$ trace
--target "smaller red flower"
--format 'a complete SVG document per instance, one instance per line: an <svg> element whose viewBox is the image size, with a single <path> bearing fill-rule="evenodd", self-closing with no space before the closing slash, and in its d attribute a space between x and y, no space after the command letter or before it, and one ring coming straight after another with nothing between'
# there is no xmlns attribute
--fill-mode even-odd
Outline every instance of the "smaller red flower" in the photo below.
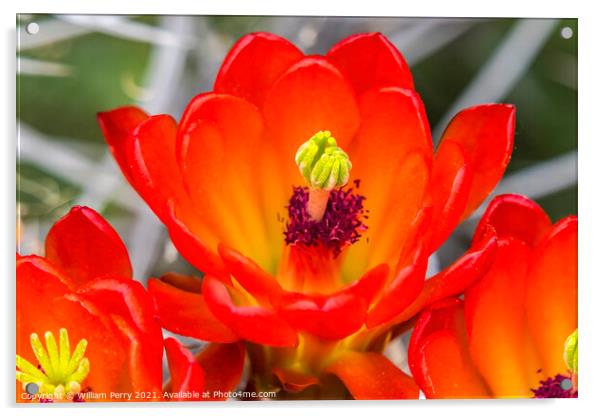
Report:
<svg viewBox="0 0 602 416"><path fill-rule="evenodd" d="M132 279L132 269L126 248L116 232L98 213L87 207L75 207L51 228L46 239L45 257L17 255L16 268L17 314L17 401L87 401L187 399L225 400L225 394L236 386L242 373L244 354L239 344L226 344L208 347L195 358L174 339L164 340L172 379L166 386L166 395L162 388L162 361L164 342L153 301L140 283ZM24 388L33 383L40 396L31 396Z"/></svg>
<svg viewBox="0 0 602 416"><path fill-rule="evenodd" d="M559 386L561 381L570 377L563 355L565 339L577 328L577 217L568 217L553 225L543 210L531 200L518 195L501 195L491 202L475 233L475 239L492 226L498 235L499 247L495 261L485 276L465 292L464 299L450 298L440 301L421 313L412 335L408 356L411 371L427 398L528 397L547 395L551 397L571 397L577 393L568 388L563 391Z"/></svg>

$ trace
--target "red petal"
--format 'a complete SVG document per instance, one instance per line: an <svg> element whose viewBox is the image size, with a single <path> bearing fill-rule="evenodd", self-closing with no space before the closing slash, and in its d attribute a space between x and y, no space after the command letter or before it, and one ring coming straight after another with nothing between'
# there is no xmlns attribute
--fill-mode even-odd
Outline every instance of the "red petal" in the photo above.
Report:
<svg viewBox="0 0 602 416"><path fill-rule="evenodd" d="M472 179L472 172L461 146L453 141L445 141L438 148L434 162L427 195L427 205L433 206L433 220L427 234L426 241L428 241L429 253L434 252L449 236L459 222L468 201Z"/></svg>
<svg viewBox="0 0 602 416"><path fill-rule="evenodd" d="M379 33L355 34L343 40L331 48L327 55L328 59L337 66L343 75L350 81L358 95L374 87L382 87L393 86L410 89L414 88L411 72L402 55L386 37Z"/></svg>
<svg viewBox="0 0 602 416"><path fill-rule="evenodd" d="M245 357L245 351L242 343L230 343L228 344L211 344L197 355L196 359L205 372L205 391L211 394L210 400L226 400L224 393L231 391L239 384L243 372Z"/></svg>
<svg viewBox="0 0 602 416"><path fill-rule="evenodd" d="M91 208L77 206L72 208L68 214L55 223L49 232L46 239L46 258L56 266L60 268L70 280L74 288L98 277L107 275L132 278L132 269L126 247L116 232L106 220Z"/></svg>
<svg viewBox="0 0 602 416"><path fill-rule="evenodd" d="M149 392L158 396L162 391L162 338L159 330L159 338L149 336L149 334L141 332L136 328L132 324L128 319L118 315L112 315L111 318L120 331L122 336L127 340L128 344L127 358L128 380L131 386L129 391L140 392ZM149 399L138 398L137 400L145 401ZM151 400L155 400L154 396Z"/></svg>
<svg viewBox="0 0 602 416"><path fill-rule="evenodd" d="M149 117L144 111L136 107L130 106L118 108L107 112L101 112L96 115L101 129L109 147L109 148L125 176L131 182L130 166L126 155L126 151L131 134L137 126Z"/></svg>
<svg viewBox="0 0 602 416"><path fill-rule="evenodd" d="M422 312L414 328L408 350L408 360L412 374L427 398L481 398L490 396L487 388L472 363L467 344L463 303L457 299L449 299L437 303L427 310Z"/></svg>
<svg viewBox="0 0 602 416"><path fill-rule="evenodd" d="M136 189L158 216L164 219L168 200L175 197L179 200L183 200L183 190L180 172L176 162L176 152L175 143L177 126L175 120L167 115L158 115L150 117L136 128L132 134L132 139L126 152L131 164L131 171Z"/></svg>
<svg viewBox="0 0 602 416"><path fill-rule="evenodd" d="M320 130L329 130L336 139L339 146L345 149L358 128L359 122L359 115L353 92L346 81L337 69L324 58L312 56L304 58L295 64L276 81L266 98L263 113L269 131L262 148L277 152L277 158L281 165L283 181L289 193L291 184L302 182L302 178L293 160L298 147Z"/></svg>
<svg viewBox="0 0 602 416"><path fill-rule="evenodd" d="M578 278L577 267L577 236L578 230L577 217L569 217L556 223L536 249L527 277L526 311L528 325L543 365L542 379L566 372L566 366L563 360L564 341L574 330L578 326L577 315L577 285Z"/></svg>
<svg viewBox="0 0 602 416"><path fill-rule="evenodd" d="M204 391L205 385L205 374L202 368L197 362L192 353L180 344L180 342L173 338L166 338L164 342L166 354L168 362L170 377L171 393L197 393L201 398ZM188 400L194 400L193 397Z"/></svg>
<svg viewBox="0 0 602 416"><path fill-rule="evenodd" d="M357 280L350 285L341 290L340 293L348 293L363 298L367 306L370 305L375 298L380 294L386 284L389 273L389 266L385 264L381 264L369 270Z"/></svg>
<svg viewBox="0 0 602 416"><path fill-rule="evenodd" d="M529 247L519 240L503 239L498 242L499 246L494 264L483 278L465 292L466 323L471 354L476 367L483 376L495 396L502 397L532 397L529 384L528 363L525 354L527 344L524 311L525 281L529 259Z"/></svg>
<svg viewBox="0 0 602 416"><path fill-rule="evenodd" d="M269 227L273 230L269 237L262 205L263 187L261 170L266 168L258 161L257 148L262 145L263 123L261 115L253 105L238 97L211 93L200 95L193 99L186 110L178 131L178 158L187 191L201 220L221 242L249 255L262 264L271 264L279 253L272 249L270 238L281 238L281 231L273 232L277 227ZM274 176L273 171L268 174Z"/></svg>
<svg viewBox="0 0 602 416"><path fill-rule="evenodd" d="M252 342L273 346L294 346L298 345L297 332L272 310L264 307L244 306L236 306L233 302L226 286L215 277L206 275L203 282L203 294L209 308L214 315L228 326L239 336Z"/></svg>
<svg viewBox="0 0 602 416"><path fill-rule="evenodd" d="M479 238L484 233L488 226L493 227L497 235L501 238L505 238L509 237L521 240L531 246L536 245L549 231L552 225L551 221L543 209L533 201L521 195L507 194L495 197L488 206L486 211L480 221L475 233L475 238Z"/></svg>
<svg viewBox="0 0 602 416"><path fill-rule="evenodd" d="M423 308L439 300L449 297L459 295L476 282L488 271L494 260L498 248L497 237L490 227L488 234L484 235L482 239L475 242L469 251L468 251L454 263L447 268L436 275L426 280L424 287L420 294L404 312L400 316L396 318L395 322L402 322L411 318Z"/></svg>
<svg viewBox="0 0 602 416"><path fill-rule="evenodd" d="M235 44L224 61L215 81L214 91L220 93L227 93L244 98L258 106L262 105L268 90L280 75L296 62L303 57L303 53L285 39L270 33L260 32L246 35Z"/></svg>
<svg viewBox="0 0 602 416"><path fill-rule="evenodd" d="M212 342L233 342L239 338L210 312L200 291L193 293L183 290L164 281L157 279L148 279L148 292L153 299L163 327L175 333Z"/></svg>
<svg viewBox="0 0 602 416"><path fill-rule="evenodd" d="M371 243L367 250L365 245L357 244L351 247L347 256L350 260L349 270L355 268L366 268L385 262L393 265L412 227L412 223L422 205L428 182L432 155L432 145L428 123L421 100L414 91L397 88L383 88L369 90L360 98L361 127L348 152L353 165L351 172L351 180L357 179L361 181L359 192L366 197L366 205L370 212L367 221L368 229L364 236Z"/></svg>
<svg viewBox="0 0 602 416"><path fill-rule="evenodd" d="M161 386L162 370L161 363L163 351L163 342L162 331L155 318L155 311L150 297L138 281L115 278L99 278L89 282L78 289L78 295L92 302L104 314L112 318L130 341L130 356L135 362L131 363L133 380L143 386Z"/></svg>
<svg viewBox="0 0 602 416"><path fill-rule="evenodd" d="M358 331L365 323L367 305L361 297L346 293L339 293L328 296L313 296L297 293L290 293L282 297L279 311L286 320L297 329L305 331L324 339L335 340L344 338Z"/></svg>
<svg viewBox="0 0 602 416"><path fill-rule="evenodd" d="M515 118L515 109L513 105L499 104L487 104L473 107L463 110L456 115L450 123L443 134L441 144L452 141L460 145L468 159L473 173L473 180L467 205L461 218L467 218L482 202L493 189L502 176L510 159L513 146Z"/></svg>
<svg viewBox="0 0 602 416"><path fill-rule="evenodd" d="M267 273L249 258L244 256L238 252L224 245L220 245L218 248L219 253L232 276L255 298L261 302L274 304L278 304L283 291L276 278Z"/></svg>
<svg viewBox="0 0 602 416"><path fill-rule="evenodd" d="M343 354L339 359L327 368L326 372L331 372L341 379L349 391L355 399L365 400L418 399L419 389L412 379L395 366L386 358L378 353L368 352L363 353L350 351Z"/></svg>
<svg viewBox="0 0 602 416"><path fill-rule="evenodd" d="M367 319L367 327L371 328L391 320L404 311L415 299L423 288L427 264L427 260L423 253L418 252L414 261L414 263L401 269L400 271L387 286L381 299L370 309Z"/></svg>
<svg viewBox="0 0 602 416"><path fill-rule="evenodd" d="M229 279L226 270L222 261L215 251L213 251L207 243L194 234L182 220L178 216L176 211L175 202L171 201L168 204L167 218L165 222L168 229L170 238L180 254L189 262L199 270L212 275L221 277L225 282Z"/></svg>
<svg viewBox="0 0 602 416"><path fill-rule="evenodd" d="M315 377L301 372L288 369L276 368L272 370L280 382L283 388L288 392L297 393L302 391L311 386L319 384L319 380Z"/></svg>

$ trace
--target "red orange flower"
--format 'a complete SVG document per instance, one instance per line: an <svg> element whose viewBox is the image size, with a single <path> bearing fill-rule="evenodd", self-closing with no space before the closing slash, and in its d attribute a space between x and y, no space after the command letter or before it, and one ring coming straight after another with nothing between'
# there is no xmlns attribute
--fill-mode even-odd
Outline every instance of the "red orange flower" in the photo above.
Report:
<svg viewBox="0 0 602 416"><path fill-rule="evenodd" d="M17 255L16 270L17 310L17 401L54 401L58 400L89 401L131 400L146 401L180 396L162 396L162 373L163 337L152 300L141 284L132 279L132 270L126 248L114 229L96 212L86 207L75 207L51 228L45 241L45 257ZM199 392L210 392L210 399L222 399L213 392L229 391L235 387L242 371L243 356L237 344L219 345L203 351L195 359L173 339L167 339L165 343L172 379L166 388L173 393ZM226 354L228 363L217 368L213 362ZM27 384L37 384L37 389L24 391ZM36 391L42 395L31 396Z"/></svg>
<svg viewBox="0 0 602 416"><path fill-rule="evenodd" d="M513 142L515 110L511 105L491 104L469 108L459 113L447 128L435 154L424 109L402 54L381 34L360 34L344 39L323 56L306 56L289 42L272 34L257 33L244 36L231 50L220 69L212 92L197 95L189 104L179 123L167 115L149 116L133 106L98 114L103 133L126 178L167 226L173 242L183 256L205 274L201 289L196 278L170 276L149 282L164 327L175 332L215 342L249 341L255 387L270 388L275 376L286 390L295 393L315 384L327 385L327 373L335 374L355 398L417 398L418 390L411 379L378 353L395 327L435 300L460 293L486 270L497 247L494 234L486 232L456 264L425 283L426 259L483 200L499 180L509 160ZM309 223L303 206L305 185L293 161L299 146L319 131L329 131L352 161L351 186L332 192L322 224Z"/></svg>
<svg viewBox="0 0 602 416"><path fill-rule="evenodd" d="M495 228L499 243L498 255L491 268L481 280L465 292L463 301L455 298L444 300L421 313L412 335L409 351L409 359L411 371L427 398L488 397L532 397L541 384L544 388L536 396L569 397L576 393L568 387L562 391L559 380L570 377L563 356L565 339L577 328L577 217L568 217L553 225L543 210L532 201L517 195L502 195L493 200L486 211L476 232L477 238L486 226ZM556 385L552 390L548 385Z"/></svg>

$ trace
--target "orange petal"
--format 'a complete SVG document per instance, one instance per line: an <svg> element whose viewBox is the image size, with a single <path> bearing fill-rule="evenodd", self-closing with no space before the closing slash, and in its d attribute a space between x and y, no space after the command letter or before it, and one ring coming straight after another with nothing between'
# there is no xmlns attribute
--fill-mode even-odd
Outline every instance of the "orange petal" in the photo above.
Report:
<svg viewBox="0 0 602 416"><path fill-rule="evenodd" d="M299 330L308 332L323 339L334 340L345 338L359 330L365 324L367 304L360 296L348 293L338 293L326 296L312 296L299 293L290 293L282 296L279 312L292 326Z"/></svg>
<svg viewBox="0 0 602 416"><path fill-rule="evenodd" d="M245 357L245 349L241 343L230 343L226 344L211 344L197 355L196 359L205 372L205 391L210 393L211 397L210 400L224 400L227 398L223 393L231 391L239 384L243 372Z"/></svg>
<svg viewBox="0 0 602 416"><path fill-rule="evenodd" d="M569 217L557 222L537 247L528 273L527 282L526 309L528 326L533 337L537 351L542 360L544 373L541 378L551 377L559 373L566 373L566 366L563 360L564 341L574 330L578 326L577 315L577 234L578 230L577 217Z"/></svg>
<svg viewBox="0 0 602 416"><path fill-rule="evenodd" d="M126 154L126 150L129 145L130 135L139 124L146 120L149 116L142 110L136 107L130 106L118 108L110 111L97 113L97 117L99 124L110 150L126 178L131 182L130 166Z"/></svg>
<svg viewBox="0 0 602 416"><path fill-rule="evenodd" d="M152 388L160 389L162 377L162 368L163 342L162 331L155 318L155 310L150 297L140 282L128 279L114 278L97 278L80 287L77 292L78 296L93 303L99 311L113 320L129 342L130 374L133 383L143 391Z"/></svg>
<svg viewBox="0 0 602 416"><path fill-rule="evenodd" d="M281 317L273 310L265 307L245 306L238 306L234 304L226 286L218 279L212 276L206 275L203 282L203 296L211 312L234 331L237 335L252 342L273 346L296 346L298 342L297 332Z"/></svg>
<svg viewBox="0 0 602 416"><path fill-rule="evenodd" d="M301 372L288 369L278 368L273 368L273 372L280 382L283 388L288 392L297 393L302 391L311 386L319 384L319 380L315 377Z"/></svg>
<svg viewBox="0 0 602 416"><path fill-rule="evenodd" d="M472 363L468 349L464 319L464 309L462 301L452 298L437 303L428 309L421 313L414 328L408 350L408 362L415 380L421 388L427 398L481 398L490 396L486 386Z"/></svg>
<svg viewBox="0 0 602 416"><path fill-rule="evenodd" d="M148 292L153 299L163 327L175 333L212 342L233 342L239 338L210 312L201 293L200 289L195 293L181 289L167 282L157 279L148 279Z"/></svg>
<svg viewBox="0 0 602 416"><path fill-rule="evenodd" d="M258 106L262 105L268 90L280 75L296 62L303 57L303 53L285 39L271 33L259 32L243 36L232 48L224 60L216 79L214 87L214 92L230 94L244 98Z"/></svg>
<svg viewBox="0 0 602 416"><path fill-rule="evenodd" d="M535 246L549 231L552 225L551 221L543 209L533 201L521 195L509 194L497 196L490 202L477 227L475 234L475 238L480 238L482 234L486 231L488 227L493 227L497 235L501 238L509 237L521 240L530 246Z"/></svg>
<svg viewBox="0 0 602 416"><path fill-rule="evenodd" d="M411 72L404 58L396 48L386 37L379 33L364 33L350 36L333 46L327 54L328 59L333 63L350 82L358 95L374 87L384 87L393 86L410 89L414 88Z"/></svg>
<svg viewBox="0 0 602 416"><path fill-rule="evenodd" d="M355 399L365 400L418 399L419 389L413 380L382 355L372 352L356 352L350 351L345 353L325 370L340 378Z"/></svg>
<svg viewBox="0 0 602 416"><path fill-rule="evenodd" d="M476 282L488 271L494 261L498 246L496 236L490 227L490 232L483 238L477 242L462 256L451 265L444 270L426 280L423 289L413 302L395 320L396 324L406 321L411 318L423 308L439 300L449 297L459 295Z"/></svg>
<svg viewBox="0 0 602 416"><path fill-rule="evenodd" d="M473 180L467 205L461 218L467 218L481 203L493 189L502 176L510 159L514 141L515 107L507 104L486 104L476 106L463 110L456 115L447 127L441 139L441 144L451 141L459 144L468 158L473 174Z"/></svg>
<svg viewBox="0 0 602 416"><path fill-rule="evenodd" d="M175 203L169 201L168 205L169 209L167 214L166 223L170 239L181 255L189 262L199 270L219 277L224 280L228 280L226 269L221 259L216 252L212 250L208 244L191 231L188 227L177 215Z"/></svg>
<svg viewBox="0 0 602 416"><path fill-rule="evenodd" d="M400 271L385 288L383 295L369 311L366 324L368 328L371 328L391 320L395 318L407 308L414 300L422 290L425 280L425 276L427 264L427 258L420 248L414 260L413 264L407 266Z"/></svg>
<svg viewBox="0 0 602 416"><path fill-rule="evenodd" d="M196 96L187 107L178 131L177 150L179 163L187 190L198 213L220 241L249 255L264 266L271 265L279 253L279 245L270 245L270 237L262 208L262 191L259 171L262 167L257 158L257 148L265 146L262 142L263 124L261 116L256 107L238 97L210 93ZM281 239L281 232L276 225L271 227L271 238Z"/></svg>
<svg viewBox="0 0 602 416"><path fill-rule="evenodd" d="M472 179L472 172L461 146L453 141L444 141L437 150L433 165L433 169L429 184L426 204L433 207L433 220L427 234L426 241L428 241L429 253L433 252L448 238L459 222L468 201Z"/></svg>
<svg viewBox="0 0 602 416"><path fill-rule="evenodd" d="M283 291L276 278L265 272L262 268L247 257L232 249L223 244L218 247L219 253L232 276L258 301L270 304L278 304Z"/></svg>
<svg viewBox="0 0 602 416"><path fill-rule="evenodd" d="M371 90L365 93L360 99L361 127L348 152L353 165L351 172L351 180L360 179L359 192L366 197L365 206L369 210L368 229L362 240L350 248L347 257L351 260L345 269L364 268L385 262L392 263L396 261L404 241L408 236L413 221L423 204L423 198L427 186L432 156L432 147L428 123L421 100L414 91L391 87Z"/></svg>
<svg viewBox="0 0 602 416"><path fill-rule="evenodd" d="M299 146L321 130L329 130L336 139L339 146L345 149L358 128L359 122L359 115L353 92L339 71L324 57L311 56L303 58L286 71L275 83L266 97L263 112L268 130L263 146L276 152L281 171L280 173L289 193L291 185L304 182L294 162L294 157Z"/></svg>
<svg viewBox="0 0 602 416"><path fill-rule="evenodd" d="M46 240L46 258L63 272L69 279L73 287L79 286L97 277L104 276L117 276L127 278L132 278L132 269L126 247L116 232L106 220L91 208L77 206L72 208L68 214L55 223L48 233Z"/></svg>
<svg viewBox="0 0 602 416"><path fill-rule="evenodd" d="M166 355L168 362L170 377L171 392L180 394L189 393L197 393L199 397L202 397L205 386L205 375L203 370L189 350L182 346L180 342L173 338L166 338L164 342ZM189 400L194 400L194 397L190 397ZM188 400L183 398L182 400Z"/></svg>
<svg viewBox="0 0 602 416"><path fill-rule="evenodd" d="M495 262L484 277L465 292L466 321L470 350L475 364L496 397L532 397L529 387L528 363L525 354L527 342L524 309L525 282L530 252L528 246L520 240L508 239L500 239Z"/></svg>

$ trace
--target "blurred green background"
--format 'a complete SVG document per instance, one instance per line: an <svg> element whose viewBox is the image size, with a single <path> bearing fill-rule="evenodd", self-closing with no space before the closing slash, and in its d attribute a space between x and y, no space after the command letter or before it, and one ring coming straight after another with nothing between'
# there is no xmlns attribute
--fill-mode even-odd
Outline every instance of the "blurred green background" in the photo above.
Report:
<svg viewBox="0 0 602 416"><path fill-rule="evenodd" d="M308 53L325 53L330 46L351 33L379 31L387 35L406 57L411 65L417 91L421 94L434 133L441 132L455 106L473 98L511 103L517 106L517 123L515 147L507 176L515 175L509 190L533 196L549 213L554 220L577 212L576 152L577 146L577 19L546 21L507 19L473 19L250 17L69 16L19 15L18 20L19 31L17 89L20 156L17 163L17 201L22 223L21 250L25 253L39 250L48 227L74 204L94 202L94 208L105 214L135 252L142 230L154 230L156 250L152 253L133 254L135 270L141 273L157 273L182 263L167 240L164 232L127 186L110 159L96 121L96 112L128 104L137 104L152 112L166 112L178 117L188 100L199 92L210 89L222 59L237 38L251 31L267 30L285 36ZM469 225L456 240L460 246L470 234ZM31 35L26 30L32 21L39 25L39 32Z"/></svg>

